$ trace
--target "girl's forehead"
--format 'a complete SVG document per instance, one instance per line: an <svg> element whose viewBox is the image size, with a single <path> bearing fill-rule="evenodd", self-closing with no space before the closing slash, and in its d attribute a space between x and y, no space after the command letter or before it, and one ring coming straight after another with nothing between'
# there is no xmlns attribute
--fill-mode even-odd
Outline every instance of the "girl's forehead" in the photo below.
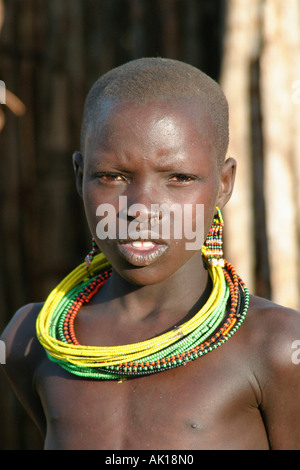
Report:
<svg viewBox="0 0 300 470"><path fill-rule="evenodd" d="M104 114L99 116L97 128L88 148L89 161L93 164L100 162L117 162L122 166L131 166L144 159L151 166L166 168L176 166L182 170L185 163L196 165L214 166L215 154L213 150L213 130L210 122L204 110L198 109L194 106L183 103L178 104L154 101L143 105L129 102L122 102L111 108L109 114L106 108Z"/></svg>
<svg viewBox="0 0 300 470"><path fill-rule="evenodd" d="M196 138L207 139L211 138L213 142L214 127L209 115L204 107L194 102L186 100L185 101L173 102L165 100L151 100L142 104L130 101L123 101L105 104L99 110L97 120L92 127L93 131L93 141L100 141L102 142L115 139L135 137L141 141L144 137L148 142L155 141L161 137L171 145L178 143L182 140L187 138L195 140Z"/></svg>

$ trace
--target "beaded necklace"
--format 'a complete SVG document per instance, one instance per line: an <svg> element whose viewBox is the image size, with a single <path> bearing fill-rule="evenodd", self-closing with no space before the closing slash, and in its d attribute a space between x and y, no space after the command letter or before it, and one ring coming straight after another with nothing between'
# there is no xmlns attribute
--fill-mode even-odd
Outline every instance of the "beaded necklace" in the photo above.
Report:
<svg viewBox="0 0 300 470"><path fill-rule="evenodd" d="M73 374L83 377L102 380L131 378L143 375L148 375L183 365L204 355L218 347L230 338L243 322L249 306L249 294L246 287L232 266L226 260L223 268L219 266L207 266L213 285L211 295L199 312L186 322L163 334L138 343L117 346L105 347L87 346L79 344L74 329L74 321L78 312L82 305L88 304L91 299L105 283L111 274L111 267L103 255L99 254L94 259L89 269L89 275L84 262L73 271L51 292L38 317L36 325L38 339L46 351L49 358Z"/></svg>

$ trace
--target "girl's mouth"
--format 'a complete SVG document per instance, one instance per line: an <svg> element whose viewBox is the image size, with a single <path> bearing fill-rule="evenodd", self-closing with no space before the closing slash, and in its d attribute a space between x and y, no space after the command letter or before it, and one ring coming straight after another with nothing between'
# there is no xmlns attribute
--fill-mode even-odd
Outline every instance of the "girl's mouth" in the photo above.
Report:
<svg viewBox="0 0 300 470"><path fill-rule="evenodd" d="M131 240L133 241L119 242L118 245L118 249L124 259L134 266L147 266L153 263L160 257L164 254L168 247L167 245L160 242L149 240Z"/></svg>

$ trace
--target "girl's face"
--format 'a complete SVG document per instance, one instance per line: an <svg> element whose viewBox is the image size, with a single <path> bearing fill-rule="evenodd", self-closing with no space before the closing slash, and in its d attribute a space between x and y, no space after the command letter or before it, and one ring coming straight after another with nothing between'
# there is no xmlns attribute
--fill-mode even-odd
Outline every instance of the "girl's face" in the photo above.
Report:
<svg viewBox="0 0 300 470"><path fill-rule="evenodd" d="M88 138L82 168L78 170L78 183L82 194L89 227L100 249L109 260L116 271L131 283L145 285L157 283L184 269L189 269L201 262L201 247L209 230L217 205L221 206L230 180L218 166L213 144L214 130L205 112L199 114L199 107L192 103L171 104L163 101L142 103L120 102L99 112L98 125L92 124L98 130Z"/></svg>

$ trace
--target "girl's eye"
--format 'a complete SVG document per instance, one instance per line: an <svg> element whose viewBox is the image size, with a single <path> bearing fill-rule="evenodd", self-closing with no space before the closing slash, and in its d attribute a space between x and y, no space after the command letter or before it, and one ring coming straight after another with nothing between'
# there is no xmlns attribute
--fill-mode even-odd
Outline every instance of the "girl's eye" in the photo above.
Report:
<svg viewBox="0 0 300 470"><path fill-rule="evenodd" d="M195 180L197 178L195 177L190 175L180 174L174 174L176 175L172 175L169 179L170 182L181 183L188 183Z"/></svg>
<svg viewBox="0 0 300 470"><path fill-rule="evenodd" d="M126 179L123 175L112 173L101 173L103 174L98 174L97 176L100 181L109 183L112 182L122 182L126 181Z"/></svg>

